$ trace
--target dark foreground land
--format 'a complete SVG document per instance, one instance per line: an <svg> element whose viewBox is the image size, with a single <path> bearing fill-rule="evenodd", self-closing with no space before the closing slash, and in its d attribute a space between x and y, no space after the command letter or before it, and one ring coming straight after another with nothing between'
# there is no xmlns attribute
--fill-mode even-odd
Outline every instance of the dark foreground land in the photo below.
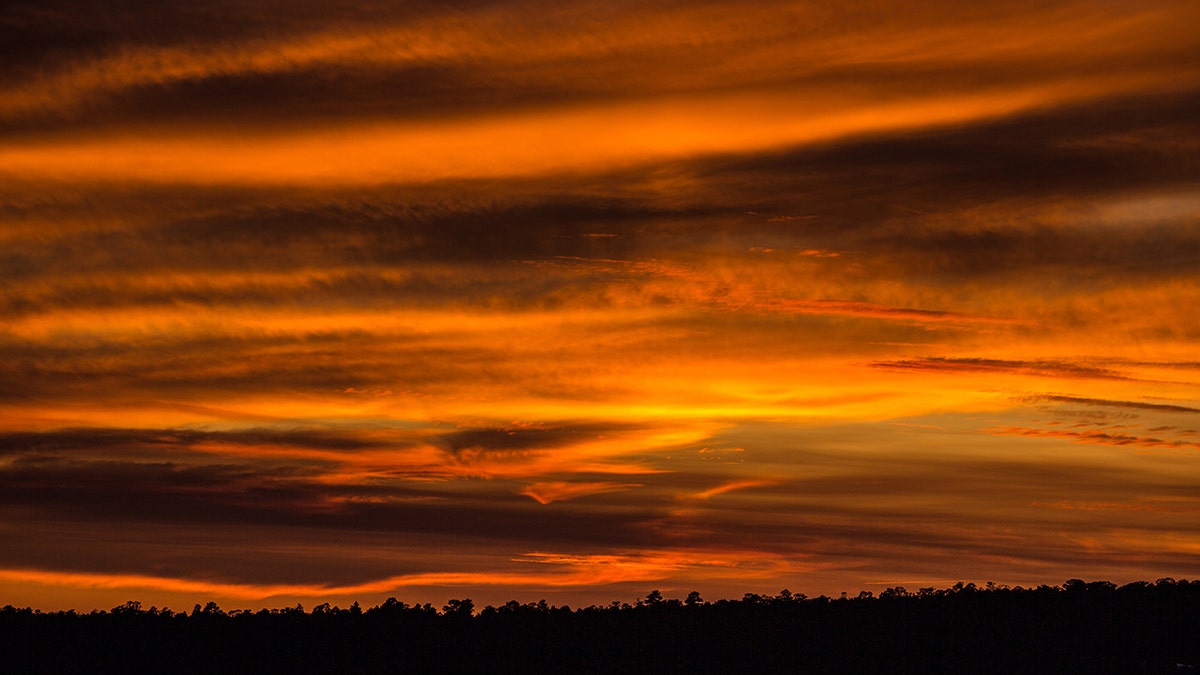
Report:
<svg viewBox="0 0 1200 675"><path fill-rule="evenodd" d="M1019 588L963 586L910 593L895 587L877 597L809 598L784 591L775 596L746 595L742 600L705 602L693 593L686 600L663 599L656 590L639 603L577 609L514 602L476 612L470 600L452 600L440 610L430 605L411 606L393 599L371 609L328 607L226 612L213 604L183 614L129 603L109 611L44 613L7 606L0 610L0 672L519 672L590 673L654 672L909 673L1200 673L1200 581L1165 580L1124 585L1073 580L1057 587Z"/></svg>

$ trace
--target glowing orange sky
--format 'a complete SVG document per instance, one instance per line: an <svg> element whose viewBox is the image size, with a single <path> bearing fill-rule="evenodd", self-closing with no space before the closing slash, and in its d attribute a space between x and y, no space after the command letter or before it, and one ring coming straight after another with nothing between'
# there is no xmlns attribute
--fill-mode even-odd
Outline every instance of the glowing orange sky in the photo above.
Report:
<svg viewBox="0 0 1200 675"><path fill-rule="evenodd" d="M1038 585L1078 577L1124 581L1200 575L1200 59L1200 10L1194 2L864 5L817 3L545 3L526 0L475 6L450 3L134 3L104 10L53 2L3 10L0 38L0 604L85 609L121 604L263 606L473 597L478 605L516 599L582 604L698 590L707 598L789 589L810 594L972 581Z"/></svg>

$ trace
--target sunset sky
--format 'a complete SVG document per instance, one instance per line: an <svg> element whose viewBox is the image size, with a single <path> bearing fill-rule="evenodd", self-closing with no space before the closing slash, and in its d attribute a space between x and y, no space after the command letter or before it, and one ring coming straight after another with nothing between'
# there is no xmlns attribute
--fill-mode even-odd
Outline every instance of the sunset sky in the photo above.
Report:
<svg viewBox="0 0 1200 675"><path fill-rule="evenodd" d="M707 599L789 590L810 595L989 582L1017 584L1200 577L1200 2L547 2L29 1L0 8L0 605L91 610L134 600L179 610L212 600L229 609L348 603L540 600L575 606L697 590Z"/></svg>

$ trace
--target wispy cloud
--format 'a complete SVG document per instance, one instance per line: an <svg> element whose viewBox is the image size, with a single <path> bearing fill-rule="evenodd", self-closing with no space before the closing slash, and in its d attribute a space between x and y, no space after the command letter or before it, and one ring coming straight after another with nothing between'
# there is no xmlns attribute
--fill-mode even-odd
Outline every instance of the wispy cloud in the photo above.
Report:
<svg viewBox="0 0 1200 675"><path fill-rule="evenodd" d="M955 373L977 373L982 372L1024 374L1055 378L1120 380L1133 379L1116 370L1065 360L1044 359L1034 360L1015 360L980 358L946 357L923 357L925 358L871 362L871 367L908 371L925 371Z"/></svg>
<svg viewBox="0 0 1200 675"><path fill-rule="evenodd" d="M694 495L695 499L708 500L715 496L736 490L774 485L777 481L756 479L747 479L731 481L699 492Z"/></svg>
<svg viewBox="0 0 1200 675"><path fill-rule="evenodd" d="M1006 427L991 429L993 433L1004 435L1016 435L1030 437L1066 439L1074 443L1116 446L1129 446L1145 448L1177 449L1192 450L1200 449L1200 442L1180 440L1172 440L1147 436L1099 430L1078 431L1062 429L1050 429Z"/></svg>
<svg viewBox="0 0 1200 675"><path fill-rule="evenodd" d="M1042 401L1060 403L1071 403L1095 406L1113 407L1162 412L1191 413L1200 413L1200 408L1161 403L1152 403L1140 401L1130 401L1099 399L1049 394L1025 396L1025 400L1034 401Z"/></svg>
<svg viewBox="0 0 1200 675"><path fill-rule="evenodd" d="M573 499L590 495L630 489L641 485L636 483L551 481L534 483L521 490L521 494L527 495L541 504L549 504L553 502Z"/></svg>

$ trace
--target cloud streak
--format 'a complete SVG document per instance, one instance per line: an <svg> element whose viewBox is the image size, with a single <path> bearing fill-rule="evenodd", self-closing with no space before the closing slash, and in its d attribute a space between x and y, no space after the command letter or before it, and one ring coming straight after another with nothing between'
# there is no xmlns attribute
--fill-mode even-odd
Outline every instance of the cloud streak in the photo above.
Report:
<svg viewBox="0 0 1200 675"><path fill-rule="evenodd" d="M927 371L955 373L990 372L1000 374L1030 374L1043 377L1118 380L1132 379L1115 370L1061 360L1044 360L1030 361L978 358L929 357L925 358L871 363L871 367L910 371Z"/></svg>
<svg viewBox="0 0 1200 675"><path fill-rule="evenodd" d="M1096 399L1059 395L1044 394L1028 397L1031 401L1043 401L1059 403L1075 403L1087 405L1113 407L1160 412L1189 413L1200 413L1200 408L1168 404L1152 403L1137 401L1129 401Z"/></svg>

